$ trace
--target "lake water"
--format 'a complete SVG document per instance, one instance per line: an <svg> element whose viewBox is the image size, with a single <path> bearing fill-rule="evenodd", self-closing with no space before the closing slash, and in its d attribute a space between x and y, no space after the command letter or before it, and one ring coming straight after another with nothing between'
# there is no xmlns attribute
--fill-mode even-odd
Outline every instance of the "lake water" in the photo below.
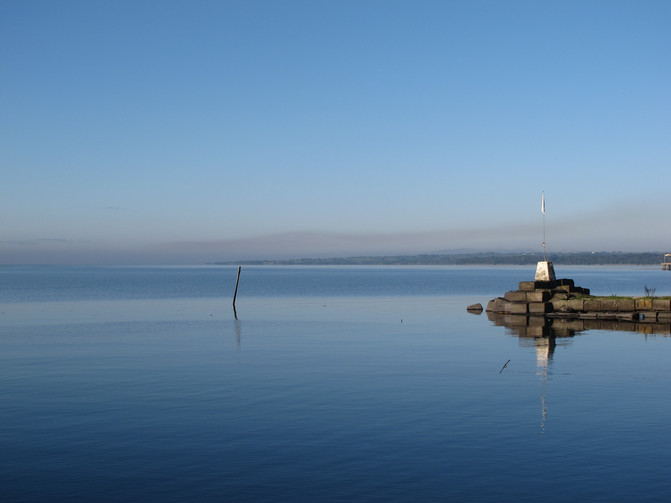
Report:
<svg viewBox="0 0 671 503"><path fill-rule="evenodd" d="M237 267L0 267L0 499L4 501L407 501L665 501L671 499L671 337L663 332L654 335L614 330L591 330L556 340L525 338L465 309L468 304L486 302L534 276L534 267L242 267L235 317L231 304ZM656 289L656 295L671 295L671 273L657 268L555 267L558 277L569 277L596 294L644 295L644 286Z"/></svg>

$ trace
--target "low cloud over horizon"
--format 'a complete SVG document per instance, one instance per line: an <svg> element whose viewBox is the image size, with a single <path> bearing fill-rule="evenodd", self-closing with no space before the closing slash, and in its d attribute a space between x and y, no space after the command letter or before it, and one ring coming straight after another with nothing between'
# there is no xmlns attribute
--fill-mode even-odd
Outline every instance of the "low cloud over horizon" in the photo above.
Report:
<svg viewBox="0 0 671 503"><path fill-rule="evenodd" d="M134 243L104 243L100 241L64 239L56 237L0 242L0 263L7 264L198 264L244 260L277 260L297 258L331 258L335 257L447 253L461 250L491 252L542 251L542 224L528 223L430 231L385 233L297 231L224 239ZM650 232L652 227L662 228L662 218L641 217L639 212L623 211L618 213L606 212L608 217L593 215L589 219L576 216L549 224L546 231L548 253L578 251L665 251L669 244L664 233Z"/></svg>

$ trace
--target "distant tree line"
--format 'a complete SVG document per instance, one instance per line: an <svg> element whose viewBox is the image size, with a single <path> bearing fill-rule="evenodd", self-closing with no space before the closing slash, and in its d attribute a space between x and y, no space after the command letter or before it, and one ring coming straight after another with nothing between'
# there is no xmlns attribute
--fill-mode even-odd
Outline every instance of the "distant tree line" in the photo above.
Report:
<svg viewBox="0 0 671 503"><path fill-rule="evenodd" d="M544 258L541 253L508 253L480 252L479 253L433 254L359 257L329 258L306 258L283 260L261 260L213 263L219 265L522 265L535 264ZM568 265L659 265L663 260L663 253L655 252L562 252L549 254L546 258L555 264Z"/></svg>

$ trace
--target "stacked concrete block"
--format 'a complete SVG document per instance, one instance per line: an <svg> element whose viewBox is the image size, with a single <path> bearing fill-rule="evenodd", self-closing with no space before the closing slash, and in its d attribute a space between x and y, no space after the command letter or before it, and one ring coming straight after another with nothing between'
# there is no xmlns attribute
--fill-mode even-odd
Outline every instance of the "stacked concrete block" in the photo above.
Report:
<svg viewBox="0 0 671 503"><path fill-rule="evenodd" d="M559 299L568 300L570 295L589 295L589 290L575 286L572 279L557 279L550 281L524 281L519 283L519 290L506 292L503 297L491 300L487 307L487 311L496 312L506 312L514 314L538 314L543 315L555 311L554 302Z"/></svg>
<svg viewBox="0 0 671 503"><path fill-rule="evenodd" d="M641 298L609 298L591 297L589 289L576 286L572 279L556 279L549 281L520 281L518 290L506 292L503 297L494 298L487 304L486 312L514 315L516 316L579 319L602 323L607 321L620 322L637 322L671 324L671 299Z"/></svg>

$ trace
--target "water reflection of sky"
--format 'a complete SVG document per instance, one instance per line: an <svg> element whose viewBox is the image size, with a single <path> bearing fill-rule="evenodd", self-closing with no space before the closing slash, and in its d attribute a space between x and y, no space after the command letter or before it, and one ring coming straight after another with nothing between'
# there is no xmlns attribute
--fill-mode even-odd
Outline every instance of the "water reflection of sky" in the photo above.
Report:
<svg viewBox="0 0 671 503"><path fill-rule="evenodd" d="M651 500L668 492L667 467L671 457L663 440L671 434L671 406L662 398L671 384L667 363L671 357L671 338L617 331L589 330L566 337L522 337L464 309L482 297L406 297L238 298L236 321L230 299L179 299L22 303L3 306L0 346L0 412L6 433L2 446L14 463L0 462L0 470L22 475L13 487L19 495L72 497L71 487L79 487L89 496L104 496L101 487L119 487L119 500L153 487L150 499L174 500L169 491L192 490L192 495L221 494L235 500L252 491L258 499L300 500L300 494L330 495L332 501L376 498L391 501L452 499L497 500L505 493L510 501L564 501L598 494L613 499L637 500L631 479L650 488ZM554 477L529 477L552 472Z"/></svg>

